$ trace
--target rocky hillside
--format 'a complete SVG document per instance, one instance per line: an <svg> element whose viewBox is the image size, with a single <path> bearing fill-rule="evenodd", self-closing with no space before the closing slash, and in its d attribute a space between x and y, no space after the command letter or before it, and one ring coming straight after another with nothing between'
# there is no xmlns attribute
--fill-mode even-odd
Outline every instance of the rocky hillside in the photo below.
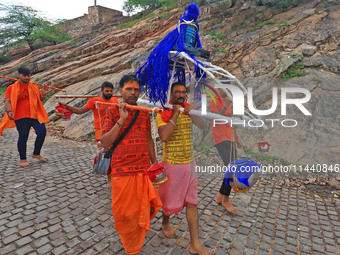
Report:
<svg viewBox="0 0 340 255"><path fill-rule="evenodd" d="M300 5L284 10L256 6L251 0L230 8L224 3L201 6L200 27L201 40L204 48L212 52L212 62L226 69L239 78L246 87L253 87L256 106L260 109L269 109L271 105L273 87L301 87L308 89L313 96L306 106L313 116L305 116L295 107L288 107L288 116L281 116L280 108L272 115L263 119L294 119L298 121L298 126L294 128L285 128L278 122L266 132L262 133L239 128L243 142L248 146L256 150L256 143L263 140L268 141L271 145L271 154L295 163L311 164L316 163L334 164L340 162L340 74L340 53L339 49L340 37L340 1L298 1ZM0 75L15 76L14 72L19 65L28 65L34 72L33 80L66 89L68 94L98 94L99 86L105 81L117 82L123 74L134 72L148 55L155 45L175 26L184 9L175 9L169 12L158 9L136 22L113 27L84 38L75 38L69 42L36 50L24 57L0 67ZM79 116L73 115L71 121L58 120L52 113L57 101L52 98L45 103L45 107L57 124L65 127L65 136L74 137L91 135L93 127L91 113ZM200 145L210 145L212 141L210 129L206 129L200 140ZM83 105L83 100L70 100L71 105ZM11 84L7 81L0 80L2 87Z"/></svg>

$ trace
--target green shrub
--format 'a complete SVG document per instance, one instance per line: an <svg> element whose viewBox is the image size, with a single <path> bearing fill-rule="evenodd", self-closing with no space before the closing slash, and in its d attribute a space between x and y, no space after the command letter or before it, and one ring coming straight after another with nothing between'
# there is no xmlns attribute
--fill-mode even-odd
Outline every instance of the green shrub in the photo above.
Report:
<svg viewBox="0 0 340 255"><path fill-rule="evenodd" d="M128 28L132 27L140 21L138 20L134 20L132 21L119 24L118 23L118 27L123 28Z"/></svg>
<svg viewBox="0 0 340 255"><path fill-rule="evenodd" d="M280 9L284 9L288 7L293 6L297 4L297 0L278 0L274 6L275 7L279 8Z"/></svg>
<svg viewBox="0 0 340 255"><path fill-rule="evenodd" d="M55 95L55 91L50 91L52 92L48 92L44 100L43 101L44 104L54 93Z"/></svg>
<svg viewBox="0 0 340 255"><path fill-rule="evenodd" d="M295 53L291 55L291 57L296 58L300 57L301 56L303 55ZM300 65L300 63L302 67L302 63L299 62L298 64Z"/></svg>
<svg viewBox="0 0 340 255"><path fill-rule="evenodd" d="M284 22L280 22L279 26L277 27L280 28L287 26L288 24L285 20Z"/></svg>
<svg viewBox="0 0 340 255"><path fill-rule="evenodd" d="M314 77L313 76L312 81L317 83L321 83L321 80L318 78Z"/></svg>
<svg viewBox="0 0 340 255"><path fill-rule="evenodd" d="M1 96L4 92L5 94L5 92L7 88L8 87L0 87L0 94Z"/></svg>
<svg viewBox="0 0 340 255"><path fill-rule="evenodd" d="M64 44L67 45L74 45L78 42L74 41L68 41Z"/></svg>
<svg viewBox="0 0 340 255"><path fill-rule="evenodd" d="M4 64L10 62L11 59L9 59L11 58L5 55L0 54L0 64Z"/></svg>
<svg viewBox="0 0 340 255"><path fill-rule="evenodd" d="M286 73L282 75L282 78L287 78L300 77L308 75L310 73L307 73L300 69L304 66L303 65L301 62L299 62L294 65L296 66L289 67Z"/></svg>
<svg viewBox="0 0 340 255"><path fill-rule="evenodd" d="M222 47L218 47L217 46L216 51L221 52L223 52L227 54L228 52L228 50L227 50Z"/></svg>
<svg viewBox="0 0 340 255"><path fill-rule="evenodd" d="M196 151L199 152L203 151L208 152L212 151L211 150L211 147L209 146L204 146L196 148Z"/></svg>
<svg viewBox="0 0 340 255"><path fill-rule="evenodd" d="M269 21L260 22L262 21L256 21L255 24L257 27L262 28L264 27L262 26L275 24L275 22L271 20L267 20Z"/></svg>
<svg viewBox="0 0 340 255"><path fill-rule="evenodd" d="M219 40L223 39L223 34L221 32L217 31L205 31L205 33L213 36L213 39L218 40L219 38Z"/></svg>
<svg viewBox="0 0 340 255"><path fill-rule="evenodd" d="M48 54L51 56L59 52L61 50L55 50L57 51L52 51Z"/></svg>
<svg viewBox="0 0 340 255"><path fill-rule="evenodd" d="M19 69L21 67L25 67L31 64L29 62L25 62L21 64L14 69L14 72L18 70L16 69Z"/></svg>
<svg viewBox="0 0 340 255"><path fill-rule="evenodd" d="M43 78L39 77L38 77L36 78L35 79L36 84L37 83L41 82Z"/></svg>
<svg viewBox="0 0 340 255"><path fill-rule="evenodd" d="M164 15L163 14L162 19L166 19L174 15L173 13L168 13Z"/></svg>
<svg viewBox="0 0 340 255"><path fill-rule="evenodd" d="M224 44L230 45L234 43L232 41L224 40L223 39Z"/></svg>
<svg viewBox="0 0 340 255"><path fill-rule="evenodd" d="M296 5L297 4L297 0L278 0L273 2L273 1L268 2L267 0L256 0L256 4L262 6L260 5L265 5L269 7L272 7L280 9L284 9L290 6Z"/></svg>
<svg viewBox="0 0 340 255"><path fill-rule="evenodd" d="M303 63L302 62L298 62L297 64L296 62L295 69L298 69L302 67L303 65Z"/></svg>

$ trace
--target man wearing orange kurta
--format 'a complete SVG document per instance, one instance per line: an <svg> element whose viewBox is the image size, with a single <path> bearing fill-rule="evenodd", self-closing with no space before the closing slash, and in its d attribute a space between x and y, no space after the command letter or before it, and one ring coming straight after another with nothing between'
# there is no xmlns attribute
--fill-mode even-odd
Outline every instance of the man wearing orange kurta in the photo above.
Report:
<svg viewBox="0 0 340 255"><path fill-rule="evenodd" d="M111 162L112 200L112 211L115 223L115 228L119 234L126 253L131 254L136 254L142 249L146 234L150 228L150 221L156 214L162 206L156 187L152 185L151 180L142 172L156 162L156 158L153 141L151 135L150 117L148 112L132 110L124 108L126 104L136 105L139 93L140 80L133 75L125 75L120 82L120 91L123 101L119 106L113 106L107 109L103 122L101 141L104 148L110 148L129 125L136 114L138 116L133 126L122 140L117 146L112 155Z"/></svg>
<svg viewBox="0 0 340 255"><path fill-rule="evenodd" d="M72 113L81 114L85 113L91 110L93 111L94 121L94 127L95 135L96 139L100 139L101 133L101 131L100 122L104 115L105 109L109 106L105 105L100 105L96 106L96 102L117 103L119 103L118 102L117 98L113 97L112 98L113 92L113 84L109 82L104 82L101 86L101 94L100 96L91 98L82 108L74 107L62 102L57 102L60 104L59 105L63 106Z"/></svg>
<svg viewBox="0 0 340 255"><path fill-rule="evenodd" d="M30 70L26 67L22 67L18 69L18 74L19 80L7 88L5 95L5 109L7 113L3 118L0 125L0 137L2 134L4 129L16 127L19 133L19 137L17 145L20 157L20 167L26 167L30 165L27 160L26 156L27 142L31 127L33 127L37 135L37 136L32 157L44 162L48 161L40 155L41 149L45 140L46 132L45 123L49 121L47 114L41 101L46 97L48 90L45 86L41 92L38 87L38 86L30 82L31 76Z"/></svg>
<svg viewBox="0 0 340 255"><path fill-rule="evenodd" d="M74 107L62 102L57 102L60 104L59 105L63 106L72 113L81 114L85 113L91 110L92 110L94 118L94 126L95 136L97 141L100 139L101 135L101 122L105 114L105 110L109 107L106 105L100 104L96 105L96 102L117 103L119 103L118 102L117 98L113 97L112 98L113 92L113 84L109 82L105 81L101 86L101 94L100 96L91 98L82 108ZM111 178L109 174L108 177L107 175L108 181L107 188L111 188ZM97 145L100 150L102 148L98 145Z"/></svg>

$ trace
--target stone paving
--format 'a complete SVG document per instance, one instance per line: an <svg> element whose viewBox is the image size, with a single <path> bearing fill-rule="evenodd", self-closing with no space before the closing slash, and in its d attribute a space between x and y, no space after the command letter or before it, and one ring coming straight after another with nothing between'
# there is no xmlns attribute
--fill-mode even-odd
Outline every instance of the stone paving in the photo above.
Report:
<svg viewBox="0 0 340 255"><path fill-rule="evenodd" d="M41 155L48 157L49 163L42 163L29 159L33 166L26 168L18 167L18 153L16 147L17 132L13 129L5 131L5 136L0 138L0 254L125 254L118 235L114 228L114 223L110 208L110 192L105 188L106 182L105 178L91 175L92 160L97 151L96 145L88 142L77 142L48 136ZM304 189L276 185L262 178L247 194L237 194L232 192L231 198L239 213L234 216L228 213L222 206L218 206L213 199L220 185L223 176L200 174L199 179L199 220L200 241L214 254L246 254L319 254L340 255L340 221L339 217L340 205L339 199L320 197ZM148 233L141 254L188 254L189 234L184 210L171 219L179 235L178 239L167 239L161 231L160 212L152 222L152 228ZM32 153L35 135L31 132L28 147L28 156Z"/></svg>

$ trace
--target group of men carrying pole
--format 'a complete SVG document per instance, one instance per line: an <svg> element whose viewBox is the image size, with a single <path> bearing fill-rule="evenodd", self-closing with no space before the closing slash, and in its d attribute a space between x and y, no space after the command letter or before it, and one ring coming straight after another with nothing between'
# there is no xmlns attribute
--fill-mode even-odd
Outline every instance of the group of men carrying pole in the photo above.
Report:
<svg viewBox="0 0 340 255"><path fill-rule="evenodd" d="M119 90L123 101L117 106L103 107L98 110L95 101L102 101L112 103L118 103L117 99L112 97L113 91L113 85L107 81L101 86L101 97L91 99L84 107L78 108L59 102L63 106L72 112L79 114L92 110L95 118L95 134L105 149L111 147L129 126L128 132L120 142L113 153L111 161L111 169L108 179L112 194L112 212L115 223L115 228L119 234L126 253L131 254L137 254L142 249L146 234L150 228L150 221L162 207L163 213L162 228L166 237L175 238L177 234L170 223L170 216L179 212L186 208L186 216L188 223L190 235L189 253L205 255L210 253L203 248L199 242L198 215L197 176L193 151L192 122L200 129L205 129L205 122L202 117L190 116L190 105L186 103L187 97L187 89L185 84L178 82L172 84L170 97L173 108L165 110L161 113L157 114L156 121L160 138L163 142L163 161L168 181L159 185L158 190L143 172L157 162L151 131L150 116L148 112L131 109L127 109L125 105L136 105L139 97L140 81L135 75L124 75L120 81ZM2 120L0 127L0 136L3 129L16 126L19 134L18 149L20 156L20 167L29 167L26 156L26 148L29 131L31 127L35 129L37 136L32 157L44 162L48 161L40 153L46 134L45 123L49 121L42 102L48 91L46 87L40 92L36 85L30 82L31 74L28 68L24 67L19 69L19 80L14 84L8 87L5 97L5 108L7 113ZM235 154L232 150L234 144L242 146L237 136L229 134L233 131L228 127L228 136L218 141L217 137L222 130L213 130L215 144L226 165L235 158L224 158L223 154ZM236 213L236 209L232 206L229 200L230 189L223 183L219 194L216 198L216 202L222 202L229 212ZM231 101L224 99L223 104L216 106L214 112L222 114L230 114ZM180 112L180 107L184 108L184 112ZM133 120L134 124L130 125Z"/></svg>

